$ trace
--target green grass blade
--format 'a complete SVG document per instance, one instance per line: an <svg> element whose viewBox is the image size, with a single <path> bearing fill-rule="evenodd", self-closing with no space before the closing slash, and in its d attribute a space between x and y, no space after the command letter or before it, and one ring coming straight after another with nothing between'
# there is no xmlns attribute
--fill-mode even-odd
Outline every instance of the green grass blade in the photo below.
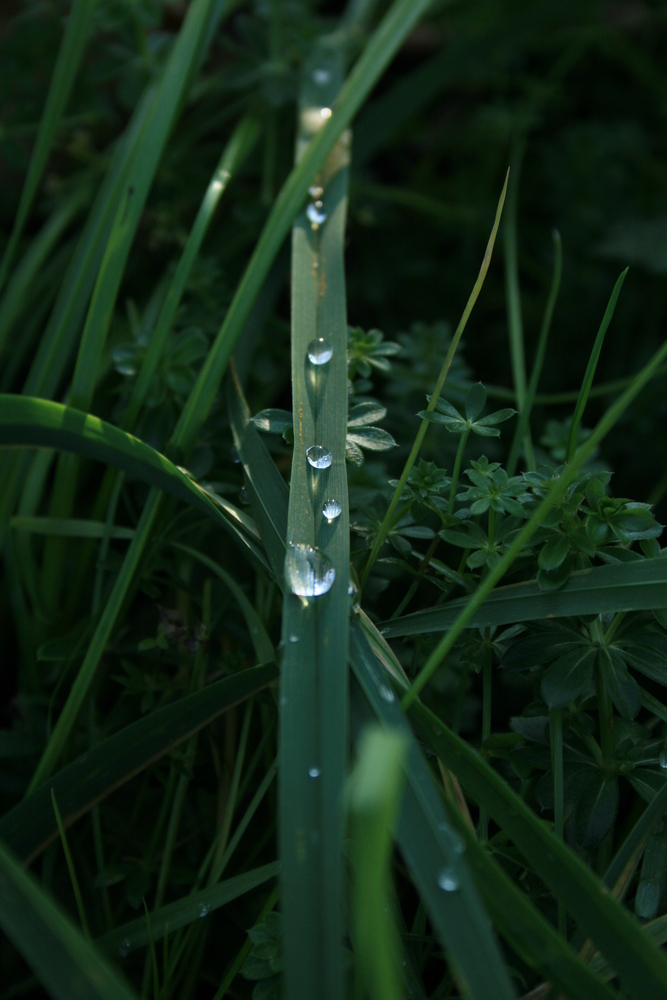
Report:
<svg viewBox="0 0 667 1000"><path fill-rule="evenodd" d="M285 649L281 671L279 839L282 864L281 903L284 919L286 993L289 1000L318 995L334 1000L344 997L343 940L343 881L344 787L347 750L347 653L349 553L349 523L345 453L348 400L347 377L347 327L344 270L344 244L348 185L349 133L338 141L317 178L325 221L314 230L305 211L299 215L292 230L292 404L295 429L287 527L288 557L292 546L316 546L336 573L329 592L306 600L285 589L282 632ZM306 156L311 138L308 115L332 103L341 79L343 52L317 45L304 68L296 158ZM313 365L308 358L309 343L320 337L327 341L334 353L326 365ZM306 459L306 448L320 444L333 456L329 468L313 469ZM329 522L323 515L323 504L331 498L339 502L341 514ZM311 77L316 66L330 71L330 84L317 88Z"/></svg>
<svg viewBox="0 0 667 1000"><path fill-rule="evenodd" d="M588 439L579 449L548 495L539 505L499 562L489 573L471 597L465 608L461 611L454 624L432 653L409 691L404 698L404 707L408 706L417 696L452 647L467 624L532 537L554 504L562 497L569 486L576 478L582 465L611 430L624 412L667 356L667 341L635 377L632 384L607 410Z"/></svg>
<svg viewBox="0 0 667 1000"><path fill-rule="evenodd" d="M280 868L279 862L273 862L177 900L151 912L151 930L155 941L183 927L190 925L269 880L278 876ZM118 927L98 940L96 944L110 954L124 957L132 951L145 946L148 942L148 933L145 918L139 918Z"/></svg>
<svg viewBox="0 0 667 1000"><path fill-rule="evenodd" d="M51 798L53 810L61 842L65 856L71 884L76 903L82 930L86 939L90 941L90 933L76 872L59 811L55 794L54 789L51 787Z"/></svg>
<svg viewBox="0 0 667 1000"><path fill-rule="evenodd" d="M442 801L436 790L428 768L378 660L372 651L360 625L354 620L350 630L350 660L357 679L377 716L385 725L402 733L411 744L406 766L407 782L397 832L397 840L441 942L453 958L470 998L510 998L515 996L487 918L469 874L465 859L458 854ZM439 884L445 875L453 889L445 890Z"/></svg>
<svg viewBox="0 0 667 1000"><path fill-rule="evenodd" d="M325 161L408 34L429 7L431 0L396 0L375 31L346 80L332 109L333 113L315 137L281 189L229 308L223 323L180 418L173 442L187 453L193 445L199 430L208 413L241 331L270 267L305 200L316 174L323 168Z"/></svg>
<svg viewBox="0 0 667 1000"><path fill-rule="evenodd" d="M144 897L143 901L149 948L151 958L153 977L153 990L154 1000L159 1000L159 978L158 965L151 925L151 921L150 916L146 902Z"/></svg>
<svg viewBox="0 0 667 1000"><path fill-rule="evenodd" d="M54 402L14 395L0 395L0 447L14 446L56 448L111 464L131 475L180 499L209 516L228 531L246 550L250 551L264 564L264 559L255 543L247 537L248 519L229 503L206 492L163 455L120 429L95 417ZM62 534L54 531L49 535Z"/></svg>
<svg viewBox="0 0 667 1000"><path fill-rule="evenodd" d="M577 443L577 433L588 399L606 333L613 316L618 298L624 281L629 269L627 267L618 278L606 309L591 353L573 415L567 448L567 461L571 462L576 451Z"/></svg>
<svg viewBox="0 0 667 1000"><path fill-rule="evenodd" d="M529 427L529 422L543 365L553 313L559 292L562 268L562 246L559 232L554 229L553 236L555 256L553 277L540 332L532 371L523 406L520 412L511 447L506 467L509 476L514 476L521 446Z"/></svg>
<svg viewBox="0 0 667 1000"><path fill-rule="evenodd" d="M507 586L491 592L467 620L464 628L497 626L541 619L648 609L667 606L667 560L653 559L628 563L607 565L573 573L567 583L557 591L542 591L535 581ZM460 614L468 608L471 599L463 598L436 607L382 623L379 627L386 638L445 631L452 627Z"/></svg>
<svg viewBox="0 0 667 1000"><path fill-rule="evenodd" d="M242 610L251 638L257 658L260 663L272 662L275 657L275 651L267 632L257 612L235 579L214 561L207 556L188 546L177 543L172 543L173 547L189 555L205 566L221 580L230 590Z"/></svg>
<svg viewBox="0 0 667 1000"><path fill-rule="evenodd" d="M29 863L57 837L58 832L51 806L50 794L52 787L60 804L64 828L68 827L114 790L193 735L224 712L261 690L277 678L277 668L271 664L248 669L210 685L204 689L157 710L108 738L61 770L0 819L0 837L25 863Z"/></svg>
<svg viewBox="0 0 667 1000"><path fill-rule="evenodd" d="M667 961L621 904L613 898L601 881L570 848L557 838L495 771L469 745L454 734L432 713L418 702L413 702L408 713L415 732L457 777L468 794L484 808L510 837L534 870L554 894L566 907L585 933L607 957L617 971L628 994L638 1000L657 1000L667 994Z"/></svg>
<svg viewBox="0 0 667 1000"><path fill-rule="evenodd" d="M104 522L76 519L55 519L44 517L16 516L10 519L10 528L32 534L47 535L58 535L67 537L88 538L103 538L106 533L106 526ZM114 539L132 540L135 529L112 526L109 533L108 537Z"/></svg>
<svg viewBox="0 0 667 1000"><path fill-rule="evenodd" d="M662 816L667 808L667 784L653 798L637 821L619 849L604 876L604 883L612 890L617 883L624 874L628 865L642 848L654 825Z"/></svg>
<svg viewBox="0 0 667 1000"><path fill-rule="evenodd" d="M75 996L80 1000L138 1000L136 995L92 944L88 943L63 911L39 886L34 878L23 870L11 854L0 843L0 927L22 955L35 975L54 1000L71 1000Z"/></svg>
<svg viewBox="0 0 667 1000"><path fill-rule="evenodd" d="M74 0L59 50L35 144L21 196L14 225L0 265L0 290L4 286L45 167L50 153L55 135L67 103L82 60L92 21L97 0Z"/></svg>

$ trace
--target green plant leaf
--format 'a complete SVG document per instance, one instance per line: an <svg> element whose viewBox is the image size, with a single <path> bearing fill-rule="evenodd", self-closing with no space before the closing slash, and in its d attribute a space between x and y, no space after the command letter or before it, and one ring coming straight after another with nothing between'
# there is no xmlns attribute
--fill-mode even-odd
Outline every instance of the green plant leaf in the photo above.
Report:
<svg viewBox="0 0 667 1000"><path fill-rule="evenodd" d="M639 686L628 671L623 658L619 652L612 648L601 647L598 656L604 684L614 704L620 715L627 719L635 719L641 707L641 698Z"/></svg>
<svg viewBox="0 0 667 1000"><path fill-rule="evenodd" d="M581 695L591 684L597 652L589 647L581 647L564 654L546 671L541 683L541 692L545 702L550 709L564 707Z"/></svg>

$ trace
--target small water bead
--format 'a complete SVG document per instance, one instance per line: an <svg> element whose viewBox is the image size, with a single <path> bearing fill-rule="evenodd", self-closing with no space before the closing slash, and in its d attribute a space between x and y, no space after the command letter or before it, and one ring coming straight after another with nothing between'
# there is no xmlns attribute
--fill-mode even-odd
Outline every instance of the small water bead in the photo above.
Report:
<svg viewBox="0 0 667 1000"><path fill-rule="evenodd" d="M445 892L454 892L458 890L460 886L460 882L457 874L453 868L449 867L445 867L440 872L437 879L438 886Z"/></svg>
<svg viewBox="0 0 667 1000"><path fill-rule="evenodd" d="M331 80L331 73L329 70L322 68L316 68L312 73L312 81L318 86L322 87L327 85Z"/></svg>
<svg viewBox="0 0 667 1000"><path fill-rule="evenodd" d="M297 643L299 640L299 636L295 634L291 634L288 638L290 643Z"/></svg>
<svg viewBox="0 0 667 1000"><path fill-rule="evenodd" d="M332 456L331 452L321 445L313 445L306 449L306 457L308 462L313 468L320 469L330 468L332 461Z"/></svg>
<svg viewBox="0 0 667 1000"><path fill-rule="evenodd" d="M302 543L297 544L289 543L284 566L285 578L293 594L306 598L321 596L330 590L335 580L335 568L330 559L318 548Z"/></svg>
<svg viewBox="0 0 667 1000"><path fill-rule="evenodd" d="M329 362L333 354L333 348L325 338L320 337L312 340L309 344L307 350L307 355L309 360L313 365L320 366Z"/></svg>
<svg viewBox="0 0 667 1000"><path fill-rule="evenodd" d="M246 506L250 504L250 500L247 493L246 489L242 488L238 493L240 503Z"/></svg>
<svg viewBox="0 0 667 1000"><path fill-rule="evenodd" d="M327 218L326 212L323 211L321 201L319 204L313 203L309 204L306 210L306 214L312 226L318 226L323 224Z"/></svg>
<svg viewBox="0 0 667 1000"><path fill-rule="evenodd" d="M348 585L347 592L349 596L354 596L359 591L354 581L350 578Z"/></svg>
<svg viewBox="0 0 667 1000"><path fill-rule="evenodd" d="M321 198L323 194L323 187L316 185L312 185L308 190L308 194L313 200L317 200Z"/></svg>
<svg viewBox="0 0 667 1000"><path fill-rule="evenodd" d="M309 777L315 779L319 777L321 772L319 767L314 766L309 769L308 773Z"/></svg>
<svg viewBox="0 0 667 1000"><path fill-rule="evenodd" d="M385 702L389 703L393 703L395 699L394 693L391 688L385 685L380 685L379 692L380 696Z"/></svg>
<svg viewBox="0 0 667 1000"><path fill-rule="evenodd" d="M211 908L210 904L200 903L198 907L198 914L199 918L203 918L209 913Z"/></svg>
<svg viewBox="0 0 667 1000"><path fill-rule="evenodd" d="M326 120L332 117L332 110L327 107L322 107L320 110L320 115L322 119Z"/></svg>
<svg viewBox="0 0 667 1000"><path fill-rule="evenodd" d="M129 953L131 947L131 943L129 939L123 939L119 947L118 952L121 957L126 957Z"/></svg>
<svg viewBox="0 0 667 1000"><path fill-rule="evenodd" d="M659 760L661 768L667 769L667 747L664 747L660 752Z"/></svg>
<svg viewBox="0 0 667 1000"><path fill-rule="evenodd" d="M342 513L342 505L336 499L330 499L325 502L322 511L323 516L327 519L328 523L330 523Z"/></svg>

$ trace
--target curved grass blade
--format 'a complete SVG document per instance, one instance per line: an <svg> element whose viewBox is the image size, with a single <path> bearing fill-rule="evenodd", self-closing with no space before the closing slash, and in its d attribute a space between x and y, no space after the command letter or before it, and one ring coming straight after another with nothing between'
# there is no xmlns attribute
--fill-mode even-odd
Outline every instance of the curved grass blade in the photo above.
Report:
<svg viewBox="0 0 667 1000"><path fill-rule="evenodd" d="M215 562L207 556L188 546L177 543L172 543L173 547L189 555L205 566L213 573L218 576L229 589L242 610L253 644L257 658L259 663L272 662L275 657L275 650L260 618L252 604L234 578Z"/></svg>
<svg viewBox="0 0 667 1000"><path fill-rule="evenodd" d="M11 518L10 525L12 529L33 534L46 535L57 535L69 537L88 538L103 538L107 533L107 527L104 522L93 521L82 519L56 519L43 517L24 516L20 515ZM131 540L134 536L134 529L115 526L111 526L107 536L113 539Z"/></svg>
<svg viewBox="0 0 667 1000"><path fill-rule="evenodd" d="M92 944L88 943L61 908L41 889L35 879L24 871L4 846L0 843L0 927L22 955L38 979L54 1000L70 1000L74 996L83 1000L137 1000L137 996Z"/></svg>
<svg viewBox="0 0 667 1000"><path fill-rule="evenodd" d="M70 96L73 85L80 66L91 26L97 0L74 0L68 19L51 80L47 97L20 200L14 225L0 265L0 290L8 275L50 152L57 129Z"/></svg>
<svg viewBox="0 0 667 1000"><path fill-rule="evenodd" d="M286 995L291 1000L317 995L333 1000L344 997L343 939L344 883L343 857L344 813L343 793L347 752L347 656L349 552L349 521L345 459L348 399L347 378L347 326L344 269L344 246L350 149L350 136L347 132L333 149L314 183L319 191L308 208L299 215L292 230L292 404L295 433L291 473L287 530L288 560L293 546L316 547L336 575L332 585L318 597L288 579L283 604L282 632L284 645L280 694L279 844L282 862L281 897L284 927ZM296 159L306 156L312 136L312 118L333 103L342 73L343 51L318 44L304 68ZM309 361L309 344L322 338L333 351L325 365ZM329 456L327 468L313 468L307 458L307 448L320 445ZM326 68L331 80L324 88L312 83L313 69ZM330 520L323 516L324 503L332 499L338 502L339 515Z"/></svg>
<svg viewBox="0 0 667 1000"><path fill-rule="evenodd" d="M58 448L114 465L127 473L184 501L212 518L264 564L264 559L255 543L247 537L248 519L231 505L201 488L183 471L154 449L118 428L95 417L54 402L15 395L0 395L0 447L12 446Z"/></svg>
<svg viewBox="0 0 667 1000"><path fill-rule="evenodd" d="M457 777L470 796L478 802L510 837L534 870L557 898L562 901L581 928L607 957L617 971L628 994L638 1000L658 1000L667 994L667 961L625 909L608 891L599 878L560 840L546 826L494 770L469 745L454 734L431 712L419 702L413 702L407 714L416 734Z"/></svg>
<svg viewBox="0 0 667 1000"><path fill-rule="evenodd" d="M465 628L496 626L543 619L623 611L642 610L667 606L667 559L651 559L621 564L611 564L573 573L567 583L557 591L542 591L535 581L511 585L493 590L466 621ZM385 638L445 631L453 626L461 612L469 607L469 598L462 598L442 605L381 623L379 627Z"/></svg>
<svg viewBox="0 0 667 1000"><path fill-rule="evenodd" d="M582 465L611 430L620 417L667 356L667 341L635 377L632 384L608 409L584 444L579 448L572 461L517 536L505 554L478 587L446 635L431 654L403 701L405 708L413 701L450 650L469 621L535 533L553 505L560 499L577 476Z"/></svg>
<svg viewBox="0 0 667 1000"><path fill-rule="evenodd" d="M277 678L279 672L273 664L254 667L214 683L202 690L157 710L108 738L61 770L0 819L0 837L27 865L56 838L58 833L51 805L51 787L57 797L64 827L68 827L114 790L186 740L224 712L255 694Z"/></svg>
<svg viewBox="0 0 667 1000"><path fill-rule="evenodd" d="M575 408L568 440L566 460L571 463L577 446L577 433L588 399L606 333L613 316L618 298L624 281L629 269L627 267L618 278L603 317L589 360Z"/></svg>
<svg viewBox="0 0 667 1000"><path fill-rule="evenodd" d="M384 725L400 732L409 740L410 748L406 765L407 782L397 832L397 840L442 944L453 958L468 996L477 1000L484 998L510 998L515 996L496 942L463 857L457 851L457 841L453 838L442 801L436 790L427 765L377 658L371 649L359 623L353 620L350 629L350 662L371 706Z"/></svg>
<svg viewBox="0 0 667 1000"><path fill-rule="evenodd" d="M279 876L280 862L273 862L182 898L151 912L150 919L153 939L157 941L176 930L191 924L271 879ZM139 918L120 926L96 941L97 945L108 953L124 957L132 951L148 944L148 930L145 918Z"/></svg>

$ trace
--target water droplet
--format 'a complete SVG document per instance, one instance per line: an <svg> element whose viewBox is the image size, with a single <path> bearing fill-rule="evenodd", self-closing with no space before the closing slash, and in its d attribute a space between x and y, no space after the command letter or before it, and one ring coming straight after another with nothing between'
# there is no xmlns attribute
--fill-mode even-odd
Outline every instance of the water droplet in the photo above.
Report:
<svg viewBox="0 0 667 1000"><path fill-rule="evenodd" d="M393 691L389 687L385 685L381 685L379 688L379 692L380 696L385 702L390 703L394 702L395 698Z"/></svg>
<svg viewBox="0 0 667 1000"><path fill-rule="evenodd" d="M318 548L304 544L295 544L291 543L288 547L284 567L285 578L291 590L295 595L306 598L319 596L329 592L335 580L335 569L330 559Z"/></svg>
<svg viewBox="0 0 667 1000"><path fill-rule="evenodd" d="M306 455L308 463L313 467L317 469L322 469L329 468L332 463L332 454L323 445L315 445L306 449Z"/></svg>
<svg viewBox="0 0 667 1000"><path fill-rule="evenodd" d="M314 766L309 769L308 773L309 777L315 779L319 777L321 772L319 767Z"/></svg>
<svg viewBox="0 0 667 1000"><path fill-rule="evenodd" d="M350 597L356 594L358 589L354 581L350 578L348 585L347 592Z"/></svg>
<svg viewBox="0 0 667 1000"><path fill-rule="evenodd" d="M667 746L661 750L659 759L660 765L663 769L667 769Z"/></svg>
<svg viewBox="0 0 667 1000"><path fill-rule="evenodd" d="M247 492L245 488L242 488L239 492L238 496L241 504L245 505L249 505L250 501Z"/></svg>
<svg viewBox="0 0 667 1000"><path fill-rule="evenodd" d="M312 73L312 79L315 84L322 87L327 85L331 79L331 73L329 70L322 68L316 68Z"/></svg>
<svg viewBox="0 0 667 1000"><path fill-rule="evenodd" d="M320 115L322 119L327 119L331 118L332 114L332 110L327 107L322 107L320 110Z"/></svg>
<svg viewBox="0 0 667 1000"><path fill-rule="evenodd" d="M295 634L291 634L288 638L290 643L297 643L299 640L299 636Z"/></svg>
<svg viewBox="0 0 667 1000"><path fill-rule="evenodd" d="M327 217L326 213L322 210L321 203L319 208L315 203L310 203L306 210L306 214L311 224L311 225L318 226L322 224L326 221Z"/></svg>
<svg viewBox="0 0 667 1000"><path fill-rule="evenodd" d="M336 499L331 499L326 501L323 507L322 512L323 515L327 520L330 523L342 513L342 505Z"/></svg>
<svg viewBox="0 0 667 1000"><path fill-rule="evenodd" d="M437 879L438 886L445 892L453 892L459 890L460 882L457 874L453 868L447 867L441 870Z"/></svg>
<svg viewBox="0 0 667 1000"><path fill-rule="evenodd" d="M129 953L131 946L130 940L126 938L122 940L118 950L120 957L126 957Z"/></svg>
<svg viewBox="0 0 667 1000"><path fill-rule="evenodd" d="M313 200L320 199L323 193L323 188L317 185L313 185L308 189L308 193Z"/></svg>
<svg viewBox="0 0 667 1000"><path fill-rule="evenodd" d="M231 459L234 464L241 464L241 459L239 453L236 447L233 446L230 450L230 455Z"/></svg>
<svg viewBox="0 0 667 1000"><path fill-rule="evenodd" d="M198 914L199 918L203 918L209 913L210 909L210 904L200 903L198 906Z"/></svg>
<svg viewBox="0 0 667 1000"><path fill-rule="evenodd" d="M307 350L307 355L310 362L314 365L319 366L328 363L331 358L334 350L326 339L321 337L313 339L309 344Z"/></svg>
<svg viewBox="0 0 667 1000"><path fill-rule="evenodd" d="M285 695L281 695L279 699L279 703L280 707L284 707L288 704L288 700L286 696Z"/></svg>

